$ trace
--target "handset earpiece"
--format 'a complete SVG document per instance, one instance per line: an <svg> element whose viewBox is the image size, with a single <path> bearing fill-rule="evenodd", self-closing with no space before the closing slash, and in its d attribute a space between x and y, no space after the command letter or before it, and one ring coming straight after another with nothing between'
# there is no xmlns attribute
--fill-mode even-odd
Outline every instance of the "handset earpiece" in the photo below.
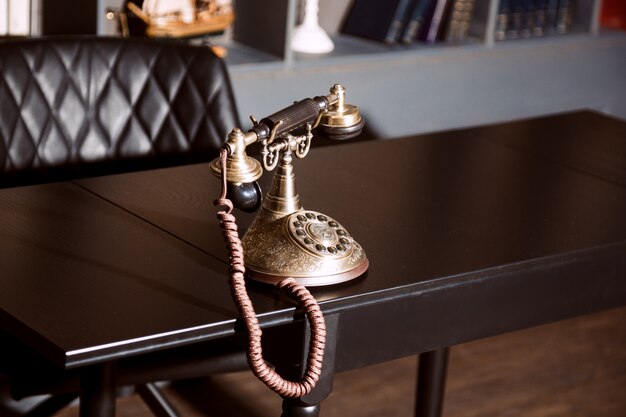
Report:
<svg viewBox="0 0 626 417"><path fill-rule="evenodd" d="M358 106L345 103L345 88L340 85L336 85L329 91L337 97L337 101L333 104L324 112L320 116L319 122L316 129L321 135L334 140L344 140L353 138L359 135L362 131L365 125L365 121L361 116Z"/></svg>

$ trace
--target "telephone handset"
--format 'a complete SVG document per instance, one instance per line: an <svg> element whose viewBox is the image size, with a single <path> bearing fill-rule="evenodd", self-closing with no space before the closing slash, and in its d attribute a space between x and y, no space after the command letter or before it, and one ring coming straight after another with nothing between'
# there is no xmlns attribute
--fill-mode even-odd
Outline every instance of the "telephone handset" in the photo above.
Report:
<svg viewBox="0 0 626 417"><path fill-rule="evenodd" d="M363 249L338 221L327 215L303 208L297 191L292 157L304 158L309 152L314 130L332 139L342 140L358 136L365 125L358 108L345 102L345 89L340 85L334 85L330 90L330 94L302 100L258 121L253 118L253 127L246 132L234 128L222 148L220 157L210 163L211 172L222 179L222 194L215 204L228 208L218 213L230 253L231 286L236 304L245 321L249 339L248 360L255 375L282 396L299 397L307 393L314 387L321 372L325 337L324 319L317 303L305 287L329 285L347 281L362 275L368 269L368 261ZM261 334L252 305L247 295L243 278L245 270L251 279L278 285L300 300L310 321L312 334L306 372L301 382L285 381L263 362L261 351ZM226 197L230 195L236 206L248 211L254 210L260 205L260 210L240 242L232 213L233 203ZM255 180L261 177L264 169L270 171L276 169L269 191L261 203L261 191ZM258 141L262 144L261 157L262 163L246 155L246 147Z"/></svg>

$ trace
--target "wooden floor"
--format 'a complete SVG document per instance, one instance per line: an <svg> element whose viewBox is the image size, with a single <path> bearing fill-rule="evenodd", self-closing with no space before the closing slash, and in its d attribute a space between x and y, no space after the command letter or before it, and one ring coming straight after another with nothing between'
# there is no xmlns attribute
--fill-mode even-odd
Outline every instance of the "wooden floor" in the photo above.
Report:
<svg viewBox="0 0 626 417"><path fill-rule="evenodd" d="M536 417L626 417L626 308L601 313L456 346L451 351L444 415L448 417L504 417L513 416ZM416 358L411 357L359 370L340 374L336 377L334 392L322 405L322 417L356 416L363 417L384 416L412 416L416 368ZM184 417L216 416L279 417L281 400L247 373L239 373L180 383L165 388L166 394ZM152 415L135 395L118 400L117 417L146 417ZM74 417L79 414L75 406L58 413L58 417Z"/></svg>

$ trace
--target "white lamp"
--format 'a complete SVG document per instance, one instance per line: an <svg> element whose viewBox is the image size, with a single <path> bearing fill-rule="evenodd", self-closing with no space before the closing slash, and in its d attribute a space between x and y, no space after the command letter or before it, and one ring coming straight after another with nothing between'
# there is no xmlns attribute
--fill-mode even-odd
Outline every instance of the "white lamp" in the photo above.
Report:
<svg viewBox="0 0 626 417"><path fill-rule="evenodd" d="M306 3L303 23L295 28L291 44L291 47L294 51L314 54L331 52L335 47L331 39L321 27L318 22L318 0L306 0Z"/></svg>

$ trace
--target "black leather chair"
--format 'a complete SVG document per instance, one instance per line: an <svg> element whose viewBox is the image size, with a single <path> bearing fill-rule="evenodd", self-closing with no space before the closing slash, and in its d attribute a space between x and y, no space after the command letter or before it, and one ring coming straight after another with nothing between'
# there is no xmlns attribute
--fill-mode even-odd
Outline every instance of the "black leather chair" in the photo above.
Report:
<svg viewBox="0 0 626 417"><path fill-rule="evenodd" d="M6 186L156 167L210 160L232 127L239 125L235 104L227 72L222 61L208 49L176 43L141 39L95 38L65 38L61 39L32 39L0 42L0 185Z"/></svg>
<svg viewBox="0 0 626 417"><path fill-rule="evenodd" d="M224 63L207 48L189 46L182 43L137 39L101 38L17 39L0 43L0 187L14 186L207 161L215 157L229 130L239 124L233 93ZM52 414L76 397L76 375L52 369L45 373L45 364L15 371L10 364L2 364L2 350L12 348L0 333L0 382L13 371L19 396L56 391L58 392L27 415ZM179 378L217 370L237 370L245 367L244 351L228 350L211 358L199 353L197 361L191 365L189 352L183 352L179 361L172 357L161 358L169 371L164 374ZM138 392L158 415L174 415L150 381L156 376L144 370L140 363L124 364L128 382L139 383Z"/></svg>

